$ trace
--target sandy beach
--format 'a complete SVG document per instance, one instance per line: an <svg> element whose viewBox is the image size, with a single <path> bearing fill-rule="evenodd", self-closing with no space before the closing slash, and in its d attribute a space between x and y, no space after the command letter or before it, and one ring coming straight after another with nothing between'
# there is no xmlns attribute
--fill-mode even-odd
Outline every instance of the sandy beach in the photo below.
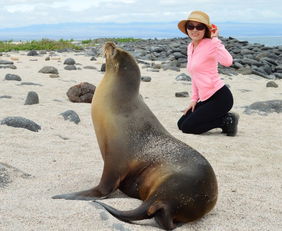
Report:
<svg viewBox="0 0 282 231"><path fill-rule="evenodd" d="M70 102L66 94L69 88L82 82L88 82L97 86L104 74L99 71L103 60L100 56L96 61L90 61L90 57L82 53L67 52L52 56L50 61L44 61L49 54L34 57L26 56L27 51L3 53L1 60L13 60L17 69L0 69L0 96L8 95L12 98L0 98L0 120L10 116L19 116L32 120L41 126L40 132L33 132L26 129L10 127L5 125L0 125L0 164L6 168L10 183L0 188L0 230L8 231L29 230L118 230L122 231L149 230L160 230L154 220L145 220L130 224L119 221L93 202L60 200L50 199L54 195L88 189L98 184L102 173L103 163L93 127L90 112L91 104ZM202 219L180 227L174 230L229 231L280 231L282 226L282 114L274 113L263 115L256 113L248 114L244 113L245 107L255 102L278 99L282 100L282 80L275 80L279 88L266 88L268 80L255 75L245 75L221 76L230 87L235 100L233 110L240 115L238 134L236 137L228 137L222 134L219 128L202 135L184 134L178 130L176 123L182 112L189 103L191 98L176 98L175 92L188 91L191 96L191 82L176 81L175 77L181 73L186 73L186 69L182 67L181 72L170 71L150 72L140 64L141 74L152 78L152 82L141 82L140 93L149 107L169 132L174 136L196 149L206 157L213 167L217 177L219 189L219 197L215 208ZM123 210L135 208L140 204L140 200L132 199L118 192L103 202ZM72 109L79 115L81 122L76 124L65 119L59 114ZM43 66L55 66L59 72L59 78L50 78L48 74L38 73ZM24 105L28 91L36 91L39 96L39 104L31 105ZM65 58L74 58L80 70L69 71L64 69ZM8 81L3 79L7 73L20 75L22 81ZM41 85L20 85L21 82L32 82ZM98 70L84 69L85 66L94 66Z"/></svg>

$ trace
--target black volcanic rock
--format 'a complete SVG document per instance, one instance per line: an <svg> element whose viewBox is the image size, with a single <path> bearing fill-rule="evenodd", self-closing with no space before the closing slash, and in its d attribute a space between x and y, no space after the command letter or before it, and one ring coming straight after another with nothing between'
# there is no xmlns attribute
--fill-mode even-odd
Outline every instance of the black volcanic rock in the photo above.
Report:
<svg viewBox="0 0 282 231"><path fill-rule="evenodd" d="M41 128L38 124L28 119L22 117L16 116L12 117L7 117L2 120L0 124L3 125L5 125L17 128L22 128L27 129L31 131L38 132Z"/></svg>

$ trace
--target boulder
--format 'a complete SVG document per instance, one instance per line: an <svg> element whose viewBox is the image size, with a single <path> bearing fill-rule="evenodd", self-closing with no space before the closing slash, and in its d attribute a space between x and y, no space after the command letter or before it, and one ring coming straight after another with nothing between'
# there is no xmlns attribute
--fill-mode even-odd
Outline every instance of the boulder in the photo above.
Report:
<svg viewBox="0 0 282 231"><path fill-rule="evenodd" d="M141 81L146 82L151 82L151 77L147 76L141 76Z"/></svg>
<svg viewBox="0 0 282 231"><path fill-rule="evenodd" d="M33 91L29 91L26 99L24 105L29 105L38 104L39 102L39 97L37 93Z"/></svg>
<svg viewBox="0 0 282 231"><path fill-rule="evenodd" d="M5 79L6 80L21 81L22 80L21 77L15 74L6 74Z"/></svg>
<svg viewBox="0 0 282 231"><path fill-rule="evenodd" d="M22 128L27 129L34 132L38 132L41 128L38 124L28 119L22 117L16 116L12 117L8 117L4 118L1 122L1 125L5 125L17 128Z"/></svg>
<svg viewBox="0 0 282 231"><path fill-rule="evenodd" d="M32 50L28 52L27 55L28 56L38 56L39 55L37 51L33 50Z"/></svg>
<svg viewBox="0 0 282 231"><path fill-rule="evenodd" d="M189 93L186 91L182 91L184 92L177 92L175 93L175 97L189 97Z"/></svg>
<svg viewBox="0 0 282 231"><path fill-rule="evenodd" d="M91 103L96 87L93 85L87 82L83 82L79 84L71 87L66 93L68 97L71 102L84 103Z"/></svg>
<svg viewBox="0 0 282 231"><path fill-rule="evenodd" d="M269 81L268 83L267 81L266 87L278 88L278 84L273 81Z"/></svg>
<svg viewBox="0 0 282 231"><path fill-rule="evenodd" d="M176 81L191 81L191 77L184 73L179 74L177 77L176 75L176 79L175 77Z"/></svg>
<svg viewBox="0 0 282 231"><path fill-rule="evenodd" d="M73 65L77 62L72 58L67 58L64 62L65 65Z"/></svg>
<svg viewBox="0 0 282 231"><path fill-rule="evenodd" d="M40 73L49 74L58 74L58 72L57 68L56 68L52 66L46 66L44 67L40 70L39 71Z"/></svg>
<svg viewBox="0 0 282 231"><path fill-rule="evenodd" d="M80 119L78 115L75 111L71 110L68 110L64 112L59 115L62 115L66 121L67 120L68 120L75 123L76 124L78 124L80 121Z"/></svg>
<svg viewBox="0 0 282 231"><path fill-rule="evenodd" d="M67 65L63 68L66 70L70 70L69 71L73 70L77 70L76 66L74 65Z"/></svg>
<svg viewBox="0 0 282 231"><path fill-rule="evenodd" d="M246 108L244 112L247 114L250 114L254 112L262 112L267 114L268 113L274 113L272 112L281 113L282 111L282 100L270 100L268 101L262 101L256 102L250 105Z"/></svg>

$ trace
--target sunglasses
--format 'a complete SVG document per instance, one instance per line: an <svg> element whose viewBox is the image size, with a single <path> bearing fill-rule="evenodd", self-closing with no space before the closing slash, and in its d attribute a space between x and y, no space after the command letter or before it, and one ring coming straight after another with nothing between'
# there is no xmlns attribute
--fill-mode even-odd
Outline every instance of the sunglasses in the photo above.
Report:
<svg viewBox="0 0 282 231"><path fill-rule="evenodd" d="M196 27L196 30L200 31L205 29L205 25L203 24L199 24L195 26L191 24L187 24L187 29L190 30L194 30Z"/></svg>

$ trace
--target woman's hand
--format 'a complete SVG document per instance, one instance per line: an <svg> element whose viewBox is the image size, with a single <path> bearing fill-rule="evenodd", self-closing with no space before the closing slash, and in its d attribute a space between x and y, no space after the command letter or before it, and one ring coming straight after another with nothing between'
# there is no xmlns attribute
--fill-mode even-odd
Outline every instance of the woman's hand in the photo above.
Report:
<svg viewBox="0 0 282 231"><path fill-rule="evenodd" d="M194 112L195 107L197 103L196 101L192 101L188 107L184 112L185 115L191 108L192 112Z"/></svg>
<svg viewBox="0 0 282 231"><path fill-rule="evenodd" d="M211 34L211 38L216 37L218 37L219 33L218 27L216 25L212 24L212 28L210 30Z"/></svg>

